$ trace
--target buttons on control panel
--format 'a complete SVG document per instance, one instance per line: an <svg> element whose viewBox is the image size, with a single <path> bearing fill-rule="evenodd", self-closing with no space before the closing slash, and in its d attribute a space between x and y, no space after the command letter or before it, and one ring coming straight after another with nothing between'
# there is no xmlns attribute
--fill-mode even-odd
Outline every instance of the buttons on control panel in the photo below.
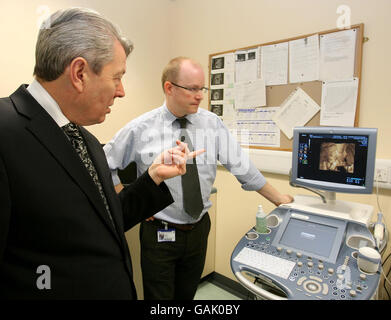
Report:
<svg viewBox="0 0 391 320"><path fill-rule="evenodd" d="M328 294L328 285L322 282L324 281L318 277L312 276L308 276L310 277L302 276L297 282L298 287L302 287L305 291L311 294L316 294L322 292L320 293L324 296ZM300 290L299 288L296 290Z"/></svg>
<svg viewBox="0 0 391 320"><path fill-rule="evenodd" d="M337 262L333 264L328 261L324 261L315 257L307 256L306 253L300 252L293 249L287 248L282 245L274 246L272 243L276 231L272 230L268 235L260 235L251 231L247 233L245 239L247 239L245 246L249 248L262 252L272 257L293 265L292 269L286 275L286 277L280 277L275 278L276 282L280 281L285 286L289 288L291 292L295 291L294 297L300 299L304 298L317 299L358 299L367 298L368 293L370 286L371 277L361 272L357 272L355 268L357 264L357 258L352 255L353 249L342 247L339 254L344 256L338 257ZM274 274L272 271L267 273ZM257 270L264 270L260 268Z"/></svg>

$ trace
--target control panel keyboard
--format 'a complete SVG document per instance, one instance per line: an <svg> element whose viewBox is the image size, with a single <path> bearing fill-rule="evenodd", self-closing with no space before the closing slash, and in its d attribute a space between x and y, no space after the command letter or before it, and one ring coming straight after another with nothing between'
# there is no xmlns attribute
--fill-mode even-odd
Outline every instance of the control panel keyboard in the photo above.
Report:
<svg viewBox="0 0 391 320"><path fill-rule="evenodd" d="M272 255L259 251L245 247L239 253L234 259L234 261L245 264L256 269L269 273L282 278L287 279L290 274L296 263L282 258L276 257Z"/></svg>

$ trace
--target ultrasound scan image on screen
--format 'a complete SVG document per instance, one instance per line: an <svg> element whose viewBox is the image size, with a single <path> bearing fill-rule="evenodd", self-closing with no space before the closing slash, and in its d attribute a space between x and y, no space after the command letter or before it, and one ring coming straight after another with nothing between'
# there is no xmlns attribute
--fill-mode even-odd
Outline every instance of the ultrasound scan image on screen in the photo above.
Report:
<svg viewBox="0 0 391 320"><path fill-rule="evenodd" d="M355 143L341 143L325 142L320 144L320 153L319 170L328 171L340 172L344 172L354 174L355 152Z"/></svg>

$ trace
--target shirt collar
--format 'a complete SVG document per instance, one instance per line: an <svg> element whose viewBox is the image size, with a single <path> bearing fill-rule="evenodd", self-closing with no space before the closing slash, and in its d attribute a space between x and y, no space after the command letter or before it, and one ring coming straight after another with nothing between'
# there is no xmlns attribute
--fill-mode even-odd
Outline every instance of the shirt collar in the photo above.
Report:
<svg viewBox="0 0 391 320"><path fill-rule="evenodd" d="M172 114L170 110L168 108L165 101L162 106L163 114L164 121L169 125L173 125L172 124L177 118L176 116ZM199 109L196 114L190 114L186 115L186 119L192 124L194 124L196 120L197 116L198 112L199 113Z"/></svg>
<svg viewBox="0 0 391 320"><path fill-rule="evenodd" d="M27 87L27 90L33 97L46 111L53 119L57 124L60 128L70 122L65 116L62 112L57 102L53 98L43 87L35 78L32 83Z"/></svg>

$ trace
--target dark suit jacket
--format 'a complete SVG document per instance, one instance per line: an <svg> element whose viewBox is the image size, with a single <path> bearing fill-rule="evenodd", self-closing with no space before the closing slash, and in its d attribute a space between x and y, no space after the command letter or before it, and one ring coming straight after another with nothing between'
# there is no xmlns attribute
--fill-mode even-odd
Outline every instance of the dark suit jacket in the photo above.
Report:
<svg viewBox="0 0 391 320"><path fill-rule="evenodd" d="M124 232L142 220L151 216L173 202L171 195L164 183L157 187L147 173L120 193L119 197L115 192L105 155L98 140L84 128L81 129L92 159L95 165L108 201L117 231L113 228L98 190L78 156L62 130L22 85L18 90L9 97L0 99L0 298L33 299L39 298L68 299L136 299L136 294L132 279L132 265ZM37 281L43 274L36 272L41 264L50 267L50 289L38 289Z"/></svg>

